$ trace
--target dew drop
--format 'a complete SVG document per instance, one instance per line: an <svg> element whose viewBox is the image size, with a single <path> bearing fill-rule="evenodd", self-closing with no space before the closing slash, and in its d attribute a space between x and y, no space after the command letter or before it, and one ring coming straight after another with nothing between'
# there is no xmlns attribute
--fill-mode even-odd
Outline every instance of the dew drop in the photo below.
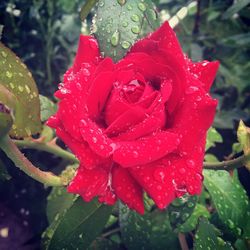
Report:
<svg viewBox="0 0 250 250"><path fill-rule="evenodd" d="M128 26L128 22L127 21L123 21L122 24L123 27L127 27Z"/></svg>
<svg viewBox="0 0 250 250"><path fill-rule="evenodd" d="M99 7L103 7L104 6L104 2L102 1L99 2Z"/></svg>
<svg viewBox="0 0 250 250"><path fill-rule="evenodd" d="M14 89L15 87L15 85L11 82L9 83L11 88Z"/></svg>
<svg viewBox="0 0 250 250"><path fill-rule="evenodd" d="M188 167L193 168L195 166L195 162L192 160L187 160L186 163Z"/></svg>
<svg viewBox="0 0 250 250"><path fill-rule="evenodd" d="M117 0L117 1L122 7L126 2L126 0Z"/></svg>
<svg viewBox="0 0 250 250"><path fill-rule="evenodd" d="M140 29L139 26L135 26L131 28L131 31L135 34L139 34L140 33Z"/></svg>
<svg viewBox="0 0 250 250"><path fill-rule="evenodd" d="M153 175L154 175L155 180L160 182L164 182L165 177L165 173L162 171L163 170L159 168L155 170Z"/></svg>
<svg viewBox="0 0 250 250"><path fill-rule="evenodd" d="M134 158L138 158L138 152L137 151L133 151L133 156Z"/></svg>
<svg viewBox="0 0 250 250"><path fill-rule="evenodd" d="M112 34L111 39L111 43L113 46L117 46L119 42L119 38L120 34L117 30Z"/></svg>
<svg viewBox="0 0 250 250"><path fill-rule="evenodd" d="M200 89L197 88L199 87L194 86L190 86L186 91L185 93L188 94L192 94Z"/></svg>
<svg viewBox="0 0 250 250"><path fill-rule="evenodd" d="M26 91L29 95L31 91L28 85L25 85L25 86Z"/></svg>
<svg viewBox="0 0 250 250"><path fill-rule="evenodd" d="M131 20L135 22L139 22L140 20L139 16L135 14L131 16Z"/></svg>
<svg viewBox="0 0 250 250"><path fill-rule="evenodd" d="M146 9L146 8L145 4L141 3L138 3L138 8L142 11L144 12Z"/></svg>
<svg viewBox="0 0 250 250"><path fill-rule="evenodd" d="M24 91L24 87L20 85L19 84L18 89L21 93L22 92Z"/></svg>
<svg viewBox="0 0 250 250"><path fill-rule="evenodd" d="M157 15L155 11L156 10L150 9L148 11L150 18L153 18L151 19L156 20L157 19Z"/></svg>
<svg viewBox="0 0 250 250"><path fill-rule="evenodd" d="M125 41L123 41L121 45L123 47L121 48L128 49L129 48L131 44L129 42Z"/></svg>
<svg viewBox="0 0 250 250"><path fill-rule="evenodd" d="M6 75L9 79L10 78L14 75L9 71L6 71Z"/></svg>
<svg viewBox="0 0 250 250"><path fill-rule="evenodd" d="M6 58L7 57L7 53L3 51L1 52L2 56Z"/></svg>
<svg viewBox="0 0 250 250"><path fill-rule="evenodd" d="M233 221L229 219L228 221L227 219L227 223L229 227L229 228L233 229L235 225L234 225Z"/></svg>
<svg viewBox="0 0 250 250"><path fill-rule="evenodd" d="M133 8L131 4L128 4L127 7L128 10L132 10Z"/></svg>

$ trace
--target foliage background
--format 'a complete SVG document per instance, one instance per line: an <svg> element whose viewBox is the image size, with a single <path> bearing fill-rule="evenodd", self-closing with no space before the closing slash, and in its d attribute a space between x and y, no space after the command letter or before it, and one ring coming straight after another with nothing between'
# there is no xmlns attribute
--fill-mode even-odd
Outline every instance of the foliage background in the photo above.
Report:
<svg viewBox="0 0 250 250"><path fill-rule="evenodd" d="M236 134L236 128L241 118L249 125L250 121L250 84L249 80L250 64L250 1L214 0L205 1L159 0L154 1L163 20L174 18L178 20L175 29L185 52L195 61L204 59L211 60L219 60L221 64L217 79L212 89L212 95L220 100L214 126L222 136L224 143L217 143L215 147L209 149L207 158L216 157L221 160L228 156L237 155ZM53 99L53 94L65 71L71 63L75 52L80 31L88 32L93 14L92 12L84 24L80 22L79 11L85 1L51 0L44 1L40 0L14 0L10 1L2 0L0 4L0 24L4 26L2 36L2 42L12 49L24 62L33 74L41 94ZM12 163L0 151L0 164L7 166L8 172L13 177L9 182L0 181L0 228L5 227L12 228L7 239L0 238L0 249L6 249L11 245L13 249L39 249L42 233L48 225L46 214L47 197L51 190L32 180L24 174L13 167ZM32 150L24 150L24 154L43 170L53 169L56 173L67 163L47 153ZM241 182L250 196L249 173L243 167L239 172ZM125 249L124 243L120 242L119 235L115 235L113 240L121 249ZM109 245L109 249L116 249L117 245L113 246ZM183 19L183 13L187 14Z"/></svg>

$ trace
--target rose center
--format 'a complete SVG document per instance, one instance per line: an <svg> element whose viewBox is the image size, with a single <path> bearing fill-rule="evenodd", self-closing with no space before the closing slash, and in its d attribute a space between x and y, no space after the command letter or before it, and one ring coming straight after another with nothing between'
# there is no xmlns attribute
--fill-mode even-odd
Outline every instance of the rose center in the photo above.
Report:
<svg viewBox="0 0 250 250"><path fill-rule="evenodd" d="M128 83L129 84L124 85L122 89L124 96L128 102L133 103L137 102L139 100L143 93L145 86L146 85L142 82L138 80L133 80Z"/></svg>

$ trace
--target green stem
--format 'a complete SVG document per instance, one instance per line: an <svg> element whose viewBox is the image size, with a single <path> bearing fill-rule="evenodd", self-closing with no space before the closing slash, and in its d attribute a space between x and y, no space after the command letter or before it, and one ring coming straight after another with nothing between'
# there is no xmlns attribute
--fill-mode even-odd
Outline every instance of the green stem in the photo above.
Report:
<svg viewBox="0 0 250 250"><path fill-rule="evenodd" d="M64 150L58 146L54 145L51 145L47 143L31 141L23 140L13 140L13 141L17 147L21 148L25 148L36 149L42 151L48 152L58 156L62 158L70 161L74 163L79 163L79 162L75 156L69 152L65 150Z"/></svg>
<svg viewBox="0 0 250 250"><path fill-rule="evenodd" d="M41 170L36 167L22 154L14 143L9 137L10 136L6 136L0 139L0 147L6 154L15 164L16 166L28 175L34 179L46 185L51 186L63 186L64 184L61 178L57 176L50 172L41 171Z"/></svg>
<svg viewBox="0 0 250 250"><path fill-rule="evenodd" d="M204 169L221 170L230 170L241 167L247 162L250 161L250 152L249 154L240 156L240 157L231 160L219 162L205 162L203 163Z"/></svg>
<svg viewBox="0 0 250 250"><path fill-rule="evenodd" d="M87 17L91 10L98 1L99 0L88 0L81 9L80 13L80 17L82 21L84 21L86 17Z"/></svg>

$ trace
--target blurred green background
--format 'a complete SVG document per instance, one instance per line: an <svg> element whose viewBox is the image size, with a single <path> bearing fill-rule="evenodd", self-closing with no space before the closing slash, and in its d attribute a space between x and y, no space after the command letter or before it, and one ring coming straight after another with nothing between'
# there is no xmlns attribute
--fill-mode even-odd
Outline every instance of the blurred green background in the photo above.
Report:
<svg viewBox="0 0 250 250"><path fill-rule="evenodd" d="M241 118L249 125L250 119L250 7L250 1L214 0L189 1L177 0L159 0L155 2L162 22L168 20L175 30L185 53L195 61L204 60L219 60L221 64L217 78L212 88L212 95L219 100L219 104L214 126L222 136L224 143L213 148L210 153L214 154L221 160L233 152L232 146L236 139L236 128ZM2 42L12 49L23 61L31 71L41 94L53 99L53 92L57 89L57 85L61 80L64 72L71 65L77 46L78 37L81 32L88 33L93 13L90 13L86 21L82 23L79 17L79 12L85 1L77 0L73 1L65 0L14 0L10 1L2 0L0 4L0 24L2 28ZM47 225L47 221L45 213L46 198L50 190L44 189L42 185L32 180L16 169L9 160L0 155L9 172L14 178L6 184L0 183L0 224L14 225L15 231L13 238L7 238L16 244L16 249L39 249L40 235ZM25 149L25 154L38 166L46 170L50 166L60 167L64 163L49 154ZM248 191L250 190L247 181L249 174L246 170L242 169L239 173L241 181ZM0 250L7 246L9 241L0 242Z"/></svg>

